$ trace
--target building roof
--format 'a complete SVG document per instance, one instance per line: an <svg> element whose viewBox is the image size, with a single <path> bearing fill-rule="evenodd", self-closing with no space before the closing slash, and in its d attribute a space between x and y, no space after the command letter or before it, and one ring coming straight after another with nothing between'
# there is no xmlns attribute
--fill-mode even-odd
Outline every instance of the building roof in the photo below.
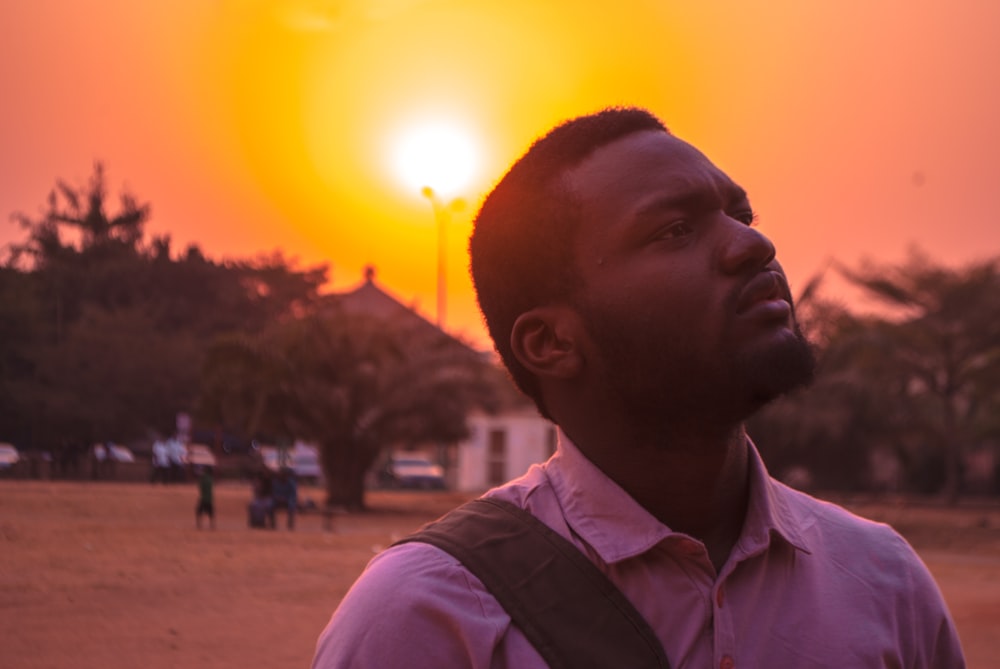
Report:
<svg viewBox="0 0 1000 669"><path fill-rule="evenodd" d="M497 371L494 385L498 393L497 398L501 407L508 408L533 405L530 400L518 391L504 370L497 364L493 351L482 351L442 330L380 286L375 281L376 270L372 265L365 268L364 281L353 290L325 295L322 299L330 308L337 308L348 314L356 314L395 322L410 330L418 337L439 337L444 338L465 354L471 354Z"/></svg>
<svg viewBox="0 0 1000 669"><path fill-rule="evenodd" d="M407 306L375 282L376 269L370 265L365 268L364 281L355 288L345 292L328 294L322 298L327 304L341 309L348 314L358 314L380 319L395 321L408 329L412 328L417 335L446 337L457 345L482 357L489 357L490 353L477 350L467 343L451 335L419 314L414 308Z"/></svg>

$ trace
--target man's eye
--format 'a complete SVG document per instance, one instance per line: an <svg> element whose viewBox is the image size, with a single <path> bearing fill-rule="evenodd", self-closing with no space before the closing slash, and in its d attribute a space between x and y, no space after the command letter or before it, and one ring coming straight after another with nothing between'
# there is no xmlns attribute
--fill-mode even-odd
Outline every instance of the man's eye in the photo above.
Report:
<svg viewBox="0 0 1000 669"><path fill-rule="evenodd" d="M692 233L694 229L691 223L685 219L679 219L662 228L657 235L657 239L675 239L680 238Z"/></svg>
<svg viewBox="0 0 1000 669"><path fill-rule="evenodd" d="M743 211L735 212L730 216L734 219L739 221L748 226L753 226L758 220L758 214L751 210L745 210Z"/></svg>

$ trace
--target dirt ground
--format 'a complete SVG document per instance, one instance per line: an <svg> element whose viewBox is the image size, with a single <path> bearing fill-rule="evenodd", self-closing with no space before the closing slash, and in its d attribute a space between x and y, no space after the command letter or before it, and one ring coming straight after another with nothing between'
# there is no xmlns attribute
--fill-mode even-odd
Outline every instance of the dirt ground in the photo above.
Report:
<svg viewBox="0 0 1000 669"><path fill-rule="evenodd" d="M8 669L112 669L141 666L147 669L188 668L308 667L317 636L341 597L373 554L386 544L465 499L456 494L388 492L370 494L371 513L336 517L330 529L317 514L301 516L294 532L286 531L282 515L276 531L247 529L245 508L249 494L245 485L224 482L217 486L217 529L197 531L194 526L195 486L160 486L119 483L0 481L0 665ZM995 667L1000 645L1000 506L983 506L948 509L897 502L874 504L846 502L867 516L892 523L910 538L937 578L953 611L972 669ZM319 490L304 488L305 496L321 501Z"/></svg>

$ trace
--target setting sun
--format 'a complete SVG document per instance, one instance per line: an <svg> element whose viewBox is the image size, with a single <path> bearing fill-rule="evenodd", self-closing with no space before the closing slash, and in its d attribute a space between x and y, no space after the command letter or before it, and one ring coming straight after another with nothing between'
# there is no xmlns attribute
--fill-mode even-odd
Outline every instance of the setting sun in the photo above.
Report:
<svg viewBox="0 0 1000 669"><path fill-rule="evenodd" d="M395 140L393 160L395 171L408 191L418 195L423 187L431 187L436 192L448 195L456 194L472 180L478 163L477 148L470 135L457 126L443 122L424 124L409 128L400 133Z"/></svg>
<svg viewBox="0 0 1000 669"><path fill-rule="evenodd" d="M952 3L779 3L769 8L731 0L685 3L627 0L619 3L411 0L291 0L142 2L0 2L0 25L12 27L0 46L0 87L9 103L0 107L0 143L9 157L0 187L0 252L24 238L11 213L35 211L56 179L81 182L95 159L106 162L113 186L124 185L154 207L148 233L169 236L177 249L195 243L211 257L248 257L276 247L306 263L330 263L330 290L350 289L373 264L381 282L419 310L432 312L436 289L434 217L422 192L428 186L446 204L459 197L469 206L449 218L449 328L490 348L467 269L466 244L475 210L493 184L534 139L562 120L611 105L633 104L649 108L746 187L795 287L835 261L899 258L912 242L951 263L993 253L1000 243L991 211L996 154L1000 149L1000 96L987 85L1000 54L994 28L1000 20L1000 4L969 0ZM833 275L824 289L841 292Z"/></svg>

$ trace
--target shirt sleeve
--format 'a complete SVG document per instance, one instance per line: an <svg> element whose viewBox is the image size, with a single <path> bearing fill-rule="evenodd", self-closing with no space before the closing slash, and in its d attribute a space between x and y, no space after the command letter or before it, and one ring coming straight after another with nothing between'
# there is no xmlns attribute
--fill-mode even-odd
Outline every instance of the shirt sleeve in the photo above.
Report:
<svg viewBox="0 0 1000 669"><path fill-rule="evenodd" d="M911 632L910 644L914 651L914 666L923 669L964 669L966 664L958 633L941 592L929 570L915 551L898 533L896 537L907 569L906 577L907 583L908 605L901 607L900 618L909 623L903 627Z"/></svg>
<svg viewBox="0 0 1000 669"><path fill-rule="evenodd" d="M388 667L490 669L494 655L510 625L510 619L481 583L452 556L428 544L408 543L387 550L374 558L341 602L319 638L312 666L316 669L384 669Z"/></svg>

